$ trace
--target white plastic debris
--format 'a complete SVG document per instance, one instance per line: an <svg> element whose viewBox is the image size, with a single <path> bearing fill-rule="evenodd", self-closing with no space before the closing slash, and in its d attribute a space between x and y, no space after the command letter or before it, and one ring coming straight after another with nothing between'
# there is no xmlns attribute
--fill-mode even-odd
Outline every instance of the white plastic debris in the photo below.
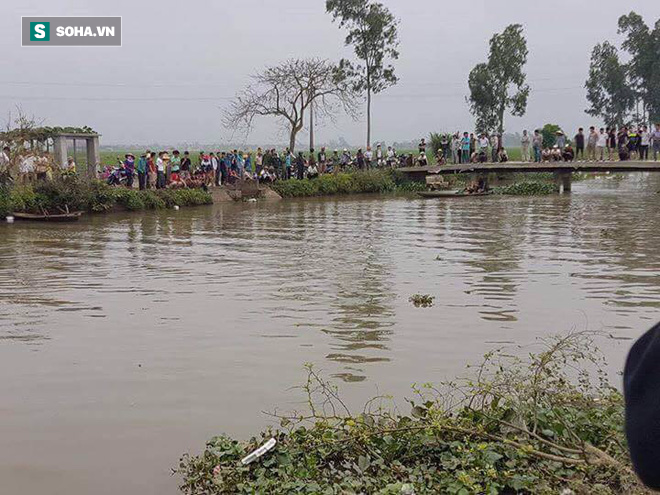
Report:
<svg viewBox="0 0 660 495"><path fill-rule="evenodd" d="M14 223L14 217L12 216L7 216L6 218L6 222L9 223Z"/></svg>
<svg viewBox="0 0 660 495"><path fill-rule="evenodd" d="M241 462L243 465L247 465L253 462L263 455L269 451L273 449L276 444L276 439L272 438L263 445L242 459Z"/></svg>
<svg viewBox="0 0 660 495"><path fill-rule="evenodd" d="M177 205L174 205L174 210L177 211L181 208Z"/></svg>

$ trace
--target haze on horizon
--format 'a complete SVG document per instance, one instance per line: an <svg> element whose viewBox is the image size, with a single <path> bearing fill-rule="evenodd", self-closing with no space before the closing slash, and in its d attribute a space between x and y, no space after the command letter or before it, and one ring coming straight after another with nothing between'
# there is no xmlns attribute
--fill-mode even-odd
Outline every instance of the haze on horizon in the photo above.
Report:
<svg viewBox="0 0 660 495"><path fill-rule="evenodd" d="M325 0L244 0L180 2L161 0L157 5L120 0L110 3L93 0L26 0L4 2L0 19L0 43L4 66L0 79L0 117L4 126L8 113L19 107L50 125L91 126L102 134L102 144L247 142L252 143L285 143L286 138L272 118L262 118L249 136L222 128L220 111L256 70L292 57L322 57L334 60L353 55L343 44L344 34L325 12ZM523 24L530 52L526 69L532 91L526 115L520 118L506 117L507 132L537 128L548 122L557 123L568 131L597 122L583 112L586 106L584 87L592 46L607 39L618 44L617 23L619 16L635 10L651 25L660 17L660 6L653 2L635 0L624 4L610 0L577 3L566 0L542 3L516 0L489 2L482 0L455 2L424 0L380 0L399 18L400 58L395 64L400 81L396 86L375 97L373 112L373 140L389 142L416 139L430 132L472 130L474 123L466 102L468 74L475 64L486 60L490 37L512 23ZM40 15L86 16L122 15L123 47L112 48L66 47L20 47L20 17ZM325 121L315 127L317 143L343 138L355 145L365 141L365 124L342 115L334 121ZM299 143L306 143L307 131L300 134Z"/></svg>

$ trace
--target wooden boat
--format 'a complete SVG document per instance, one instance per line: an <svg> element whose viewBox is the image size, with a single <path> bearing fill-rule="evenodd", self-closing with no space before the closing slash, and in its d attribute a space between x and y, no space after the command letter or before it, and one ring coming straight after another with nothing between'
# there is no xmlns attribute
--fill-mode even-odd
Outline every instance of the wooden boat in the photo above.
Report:
<svg viewBox="0 0 660 495"><path fill-rule="evenodd" d="M41 214L17 212L12 213L16 220L38 221L49 222L73 222L78 221L83 213L81 210L76 212L70 212L58 214L49 214L45 212Z"/></svg>
<svg viewBox="0 0 660 495"><path fill-rule="evenodd" d="M493 192L489 191L478 193L468 193L463 190L438 190L434 191L426 191L418 192L418 195L424 198L430 199L431 198L460 198L464 197L485 196L492 194Z"/></svg>

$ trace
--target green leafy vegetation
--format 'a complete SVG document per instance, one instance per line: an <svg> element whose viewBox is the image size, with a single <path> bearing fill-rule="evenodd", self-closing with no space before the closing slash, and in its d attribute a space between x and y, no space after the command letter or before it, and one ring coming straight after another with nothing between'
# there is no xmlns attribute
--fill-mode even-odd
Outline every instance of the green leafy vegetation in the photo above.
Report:
<svg viewBox="0 0 660 495"><path fill-rule="evenodd" d="M200 456L184 455L175 471L181 478L181 490L188 495L232 493L305 494L473 494L514 494L519 493L556 494L566 490L576 494L645 494L630 467L623 430L623 403L621 394L607 383L603 356L595 349L592 334L574 333L536 342L535 346L499 349L486 354L483 363L470 370L471 378L435 385L415 386L408 416L395 413L386 396L370 400L358 414L352 413L342 400L336 387L324 380L309 364L307 382L301 387L307 397L307 411L272 415L280 421L279 429L266 431L244 443L222 436L212 438ZM245 466L239 461L271 437L277 440L275 448L253 463Z"/></svg>
<svg viewBox="0 0 660 495"><path fill-rule="evenodd" d="M278 181L270 186L282 197L306 197L332 195L370 193L413 192L424 189L425 185L407 180L403 174L395 170L371 170L322 175L313 179Z"/></svg>
<svg viewBox="0 0 660 495"><path fill-rule="evenodd" d="M58 213L66 210L71 211L103 212L119 208L131 211L139 210L171 208L175 206L193 206L213 203L211 194L200 189L154 190L141 191L118 187L111 187L99 181L88 182L73 176L23 186L5 186L0 189L0 217L6 216L12 212L23 212L40 213L45 210L51 213Z"/></svg>
<svg viewBox="0 0 660 495"><path fill-rule="evenodd" d="M511 185L494 188L494 193L502 195L516 195L521 196L544 195L556 194L559 193L559 186L553 182L521 182L519 183L515 183Z"/></svg>

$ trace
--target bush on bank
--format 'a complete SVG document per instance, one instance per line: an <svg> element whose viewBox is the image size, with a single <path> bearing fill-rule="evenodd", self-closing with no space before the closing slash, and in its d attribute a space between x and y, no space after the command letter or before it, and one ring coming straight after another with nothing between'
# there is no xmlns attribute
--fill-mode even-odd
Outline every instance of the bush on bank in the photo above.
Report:
<svg viewBox="0 0 660 495"><path fill-rule="evenodd" d="M211 194L200 189L152 190L143 191L111 186L99 181L88 182L74 177L65 177L59 179L22 186L3 186L0 190L0 216L4 217L13 212L22 212L41 213L44 209L50 213L56 213L67 209L71 211L103 212L119 208L132 211L138 210L171 208L176 205L181 206L212 204Z"/></svg>
<svg viewBox="0 0 660 495"><path fill-rule="evenodd" d="M188 495L236 493L241 494L423 494L556 494L568 489L573 494L645 494L630 467L623 431L623 408L621 394L606 383L602 370L597 372L594 379L584 370L599 369L605 361L593 350L593 343L587 334L572 334L543 342L541 351L519 358L508 349L489 353L473 374L475 378L436 386L426 385L416 388L417 400L411 401L411 413L406 416L391 412L380 397L367 403L361 414L351 414L334 387L323 380L311 366L304 389L308 398L308 412L278 415L282 429L265 431L245 443L221 435L210 440L199 456L183 455L176 473L182 477L181 490ZM239 460L273 436L278 440L274 449L253 463L244 467Z"/></svg>
<svg viewBox="0 0 660 495"><path fill-rule="evenodd" d="M424 189L424 185L407 180L403 174L395 170L369 170L367 171L343 172L335 174L325 174L313 179L278 181L272 184L271 188L283 197L304 197L369 193L389 193L399 191L404 192Z"/></svg>

